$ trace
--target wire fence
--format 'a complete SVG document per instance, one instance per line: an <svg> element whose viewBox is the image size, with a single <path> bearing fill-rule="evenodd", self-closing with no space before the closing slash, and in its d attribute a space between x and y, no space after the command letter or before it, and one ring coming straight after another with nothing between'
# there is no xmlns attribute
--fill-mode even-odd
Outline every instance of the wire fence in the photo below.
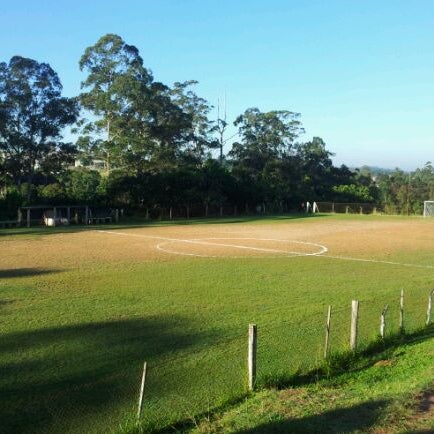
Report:
<svg viewBox="0 0 434 434"><path fill-rule="evenodd" d="M247 352L248 323L219 335L214 335L202 344L180 351L176 351L176 342L172 342L174 350L163 357L149 357L146 351L131 358L127 352L113 361L108 353L82 353L80 358L74 357L74 366L67 366L69 361L53 358L43 361L58 368L59 376L62 370L69 369L68 381L50 378L45 386L29 381L27 390L17 390L11 385L9 391L24 394L19 405L13 410L21 412L18 418L10 418L5 432L132 432L136 431L151 432L174 426L182 429L183 424L196 424L218 409L243 398L248 392ZM305 375L324 364L324 353L327 311L328 305L317 305L308 315L285 319L279 307L275 319L257 323L258 333L256 364L257 371L256 388L285 385L296 383ZM373 299L360 299L358 326L358 350L362 350L379 337L380 317L385 305L389 305L386 320L386 337L399 332L401 313L399 289L394 296L380 296ZM351 307L351 299L332 307L329 355L349 351ZM411 333L425 326L427 322L427 305L432 293L426 289L405 291L403 324L406 333ZM140 421L136 420L143 361L148 363ZM20 418L28 419L29 423L20 425ZM2 414L6 421L10 414ZM32 374L23 370L23 376Z"/></svg>
<svg viewBox="0 0 434 434"><path fill-rule="evenodd" d="M173 363L154 366L149 373L150 380L145 385L145 403L141 423L145 430L155 430L181 422L193 424L227 403L242 398L248 391L247 324L244 331L203 349L199 357L185 357ZM305 375L325 364L324 354L327 306L302 318L291 320L280 320L257 325L258 331L256 366L257 371L256 386L258 388L296 383ZM389 304L386 327L386 338L396 334L400 331L400 291L395 297L380 297L374 300L360 300L358 327L359 332L357 349L361 351L373 342L379 339L381 313L386 304ZM350 301L345 305L332 307L332 314L330 340L330 354L349 352L351 305ZM404 329L406 333L412 333L424 327L427 321L427 303L430 292L426 290L414 290L404 296Z"/></svg>
<svg viewBox="0 0 434 434"><path fill-rule="evenodd" d="M165 220L230 217L243 217L262 216L293 213L306 214L305 208L291 204L271 203L266 203L235 205L227 204L222 205L193 203L189 205L155 206L133 210L129 210L134 216L152 220ZM319 213L354 214L398 214L396 210L383 204L354 202L324 202L316 202ZM86 217L83 208L76 212L67 220L71 223L90 224L116 222L119 216L115 216L114 209L107 210L94 208L92 216ZM50 206L33 209L27 220L15 220L15 215L6 220L0 219L0 228L41 225L45 224L43 214ZM70 205L71 210L78 207Z"/></svg>
<svg viewBox="0 0 434 434"><path fill-rule="evenodd" d="M146 218L167 220L176 219L215 217L230 217L241 216L264 215L284 213L292 213L297 212L302 213L306 213L305 208L297 206L279 203L259 203L255 204L232 205L226 204L220 206L203 204L177 205L164 207L156 206L150 208L146 208L139 214ZM385 208L382 204L368 203L357 203L325 202L316 202L319 212L324 213L370 214L383 213L387 213Z"/></svg>
<svg viewBox="0 0 434 434"><path fill-rule="evenodd" d="M382 204L368 203L355 203L347 202L349 203L335 202L317 202L319 212L326 213L335 213L358 214L370 214L385 213L385 208Z"/></svg>

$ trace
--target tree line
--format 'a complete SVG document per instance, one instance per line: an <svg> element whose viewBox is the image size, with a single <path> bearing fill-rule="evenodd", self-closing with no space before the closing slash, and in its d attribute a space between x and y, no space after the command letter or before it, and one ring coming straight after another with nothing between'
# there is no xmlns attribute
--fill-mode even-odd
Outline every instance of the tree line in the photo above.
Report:
<svg viewBox="0 0 434 434"><path fill-rule="evenodd" d="M434 172L430 163L410 175L401 171L375 176L367 170L351 170L344 165L337 167L333 165L330 152L319 136L304 142L300 113L284 110L261 111L257 108L248 108L234 120L233 124L237 131L236 140L227 139L228 121L224 118L211 119L212 105L194 91L197 81L176 82L170 86L156 80L144 63L137 48L127 44L119 35L107 34L85 50L79 62L79 68L85 75L79 95L69 98L62 96L62 85L57 73L46 63L18 56L0 64L0 216L15 215L17 206L24 204L89 204L102 207L121 206L135 211L154 210L163 208L201 206L207 210L229 206L244 209L278 212L297 210L303 201L368 202L382 203L392 212L420 212L422 201L434 197ZM64 141L66 128L71 128L76 143ZM101 166L98 171L94 167L96 163Z"/></svg>

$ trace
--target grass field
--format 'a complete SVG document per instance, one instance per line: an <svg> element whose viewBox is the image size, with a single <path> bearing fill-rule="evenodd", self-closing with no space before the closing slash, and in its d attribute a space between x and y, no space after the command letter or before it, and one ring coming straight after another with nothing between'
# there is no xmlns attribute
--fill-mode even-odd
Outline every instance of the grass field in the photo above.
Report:
<svg viewBox="0 0 434 434"><path fill-rule="evenodd" d="M365 345L378 335L379 316L384 304L389 303L389 333L397 330L399 293L404 287L406 296L406 329L411 330L424 325L428 292L434 285L434 219L374 216L320 215L315 217L284 216L276 217L130 224L87 228L37 228L0 231L0 324L2 335L0 342L1 390L0 418L4 432L88 432L127 431L133 426L142 364L146 360L149 366L142 423L145 430L162 429L183 421L195 421L202 415L245 396L247 325L253 322L258 325L258 386L282 384L322 363L322 349L326 308L333 304L333 316L331 349L335 352L346 349L348 341L350 304L352 299L360 299L361 346Z"/></svg>

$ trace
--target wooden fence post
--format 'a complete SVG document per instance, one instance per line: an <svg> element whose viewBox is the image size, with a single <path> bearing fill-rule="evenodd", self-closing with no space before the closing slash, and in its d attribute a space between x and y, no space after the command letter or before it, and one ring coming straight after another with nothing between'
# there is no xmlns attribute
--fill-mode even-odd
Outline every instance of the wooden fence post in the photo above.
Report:
<svg viewBox="0 0 434 434"><path fill-rule="evenodd" d="M146 378L147 362L144 362L142 378L141 379L141 384L139 397L138 410L137 415L137 419L140 420L143 404L143 399L144 389Z"/></svg>
<svg viewBox="0 0 434 434"><path fill-rule="evenodd" d="M385 335L386 319L386 314L388 310L389 305L386 305L383 310L381 314L380 333L381 338L384 339Z"/></svg>
<svg viewBox="0 0 434 434"><path fill-rule="evenodd" d="M401 289L400 302L400 312L399 327L400 333L404 333L404 289Z"/></svg>
<svg viewBox="0 0 434 434"><path fill-rule="evenodd" d="M427 315L426 325L429 326L431 322L432 301L434 294L434 289L432 289L429 294L428 300Z"/></svg>
<svg viewBox="0 0 434 434"><path fill-rule="evenodd" d="M327 319L326 328L325 342L324 353L324 358L327 358L329 350L330 344L330 338L331 318L331 310L332 308L330 304L328 307Z"/></svg>
<svg viewBox="0 0 434 434"><path fill-rule="evenodd" d="M358 321L359 301L357 300L352 300L351 321L350 342L350 348L352 351L356 351L357 347L358 329Z"/></svg>
<svg viewBox="0 0 434 434"><path fill-rule="evenodd" d="M257 340L257 326L254 324L249 324L248 348L248 385L249 391L253 391L255 386L256 380L256 362Z"/></svg>

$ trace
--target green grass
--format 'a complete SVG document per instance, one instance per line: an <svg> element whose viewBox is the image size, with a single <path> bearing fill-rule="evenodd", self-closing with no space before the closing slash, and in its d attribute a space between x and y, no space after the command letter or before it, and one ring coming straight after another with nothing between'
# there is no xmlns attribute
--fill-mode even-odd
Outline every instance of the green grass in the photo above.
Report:
<svg viewBox="0 0 434 434"><path fill-rule="evenodd" d="M81 264L79 269L61 269L54 264L51 270L0 271L0 344L1 392L0 419L5 432L88 432L127 431L133 426L142 364L146 360L149 365L142 424L145 431L162 429L184 420L195 421L198 415L226 405L245 396L246 342L248 323L256 322L259 332L258 365L258 387L289 383L296 373L303 374L322 363L322 348L326 308L328 304L334 305L332 351L342 351L347 347L350 301L356 298L361 300L361 346L367 345L378 333L379 314L385 302L390 304L390 330L397 330L399 291L404 284L407 296L406 324L409 330L417 328L425 320L426 296L434 281L434 270L406 268L381 264L301 257L297 258L254 258L236 259L199 258L173 261L123 264ZM1 241L28 238L36 241L52 233L69 233L80 228L16 230L2 231ZM366 216L325 216L317 219L308 218L301 220L308 225L324 220L367 219ZM249 224L291 223L295 218L276 217L271 220L247 218ZM414 263L426 261L426 254L420 254L399 252L399 260ZM217 222L236 225L247 220L240 218ZM161 222L148 225L182 224L187 222ZM212 220L199 220L196 224L216 223Z"/></svg>
<svg viewBox="0 0 434 434"><path fill-rule="evenodd" d="M191 433L248 433L253 434L301 432L311 433L362 432L421 432L434 432L433 408L425 403L421 392L428 390L433 391L434 381L434 367L432 360L434 353L434 327L409 337L391 340L387 345L379 343L373 348L358 356L335 359L331 371L317 379L313 373L304 379L307 384L296 386L281 390L275 389L263 390L248 397L242 402L225 411L196 419L196 428L190 429Z"/></svg>

